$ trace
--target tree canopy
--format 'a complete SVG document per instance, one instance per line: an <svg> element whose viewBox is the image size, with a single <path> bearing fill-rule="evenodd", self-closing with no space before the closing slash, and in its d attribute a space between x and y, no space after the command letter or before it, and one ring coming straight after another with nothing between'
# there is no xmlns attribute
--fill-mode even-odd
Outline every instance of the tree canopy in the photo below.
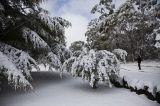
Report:
<svg viewBox="0 0 160 106"><path fill-rule="evenodd" d="M114 5L112 0L100 0L99 4L96 5L91 12L93 13L98 12L101 14L98 18L91 21L88 25L88 29L86 33L87 41L91 48L96 48L100 50L111 50L111 51L117 48L125 49L128 53L128 59L130 60L134 60L135 56L139 54L143 55L143 58L156 58L158 55L158 51L155 47L155 41L156 35L151 33L155 32L154 31L154 30L160 27L159 20L160 22L160 2L157 0L128 0L124 3L117 9L114 8Z"/></svg>

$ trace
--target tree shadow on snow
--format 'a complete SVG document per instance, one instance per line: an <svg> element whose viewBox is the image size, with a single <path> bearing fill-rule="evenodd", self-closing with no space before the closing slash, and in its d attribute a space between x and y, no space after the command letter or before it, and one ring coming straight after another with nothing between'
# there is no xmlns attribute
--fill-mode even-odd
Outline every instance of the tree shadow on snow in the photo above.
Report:
<svg viewBox="0 0 160 106"><path fill-rule="evenodd" d="M88 81L85 82L81 81L83 82L73 84L72 87L74 89L81 90L83 92L97 93L105 93L103 94L108 93L112 93L116 90L112 88L114 88L115 87L111 88L109 87L104 84L98 84L98 87L97 88L93 88L89 85L90 84L86 82Z"/></svg>
<svg viewBox="0 0 160 106"><path fill-rule="evenodd" d="M33 80L32 79L31 83L35 89L36 88L42 87L47 85L56 84L63 82L69 79L64 73L62 78L60 77L60 73L58 72L46 72L40 71L42 72L33 72L31 73Z"/></svg>

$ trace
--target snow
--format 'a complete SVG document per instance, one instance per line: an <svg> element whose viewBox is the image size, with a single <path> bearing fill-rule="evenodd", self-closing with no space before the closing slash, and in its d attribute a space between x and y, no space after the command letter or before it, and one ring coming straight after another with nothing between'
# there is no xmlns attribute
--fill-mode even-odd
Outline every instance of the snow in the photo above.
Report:
<svg viewBox="0 0 160 106"><path fill-rule="evenodd" d="M156 36L156 39L154 40L160 40L160 36L159 32Z"/></svg>
<svg viewBox="0 0 160 106"><path fill-rule="evenodd" d="M65 28L63 27L67 27L71 26L71 23L66 20L59 17L53 17L53 18L49 16L49 14L45 11L43 11L39 13L38 16L38 17L52 32L53 30L56 35L61 35L59 36L64 35L65 31Z"/></svg>
<svg viewBox="0 0 160 106"><path fill-rule="evenodd" d="M155 46L156 48L160 48L160 43L158 42L156 42Z"/></svg>
<svg viewBox="0 0 160 106"><path fill-rule="evenodd" d="M39 64L38 67L39 67L41 71L48 71L49 69L49 65L47 64ZM33 66L31 72L37 72L37 68L36 70Z"/></svg>
<svg viewBox="0 0 160 106"><path fill-rule="evenodd" d="M121 64L121 69L122 67L124 72L125 70L123 69L128 69L125 71L129 72L127 71L132 72L136 72L141 73L143 72L141 71L146 71L144 72L149 74L150 72L150 74L154 73L152 74L156 73L154 74L159 73L160 75L160 68L159 70L160 66L160 61L158 60L153 60L155 61L151 60L144 60L146 61L142 61L141 66L142 66L142 70L140 71L139 69L138 71L138 66L137 62L127 62L127 64Z"/></svg>
<svg viewBox="0 0 160 106"><path fill-rule="evenodd" d="M0 2L0 11L4 11L4 8L2 4Z"/></svg>
<svg viewBox="0 0 160 106"><path fill-rule="evenodd" d="M62 80L59 76L59 73L55 72L54 73L48 72L41 72L37 73L32 73L34 80L32 83L35 89L35 91L26 93L25 94L9 93L4 95L0 95L0 102L1 106L160 106L157 102L149 100L143 95L137 95L136 93L132 92L131 93L128 89L120 88L114 88L116 87L111 88L101 85L97 89L93 89L87 84L89 83L84 82L80 79L77 78L75 79L69 75L65 74L64 75Z"/></svg>
<svg viewBox="0 0 160 106"><path fill-rule="evenodd" d="M13 85L12 84L14 85L14 89L21 87L23 88L24 86L24 88L28 86L32 88L32 87L28 81L27 81L23 75L20 70L18 70L14 64L12 62L12 60L11 60L5 55L1 52L0 53L0 69L2 74L3 72L4 76L5 74L7 78L9 83L9 84Z"/></svg>
<svg viewBox="0 0 160 106"><path fill-rule="evenodd" d="M51 66L52 67L58 68L57 69L61 67L61 63L58 57L56 57L58 56L52 53L54 52L49 52L48 55L49 63Z"/></svg>
<svg viewBox="0 0 160 106"><path fill-rule="evenodd" d="M44 48L42 49L46 48L44 49L49 48L47 43L34 31L32 31L32 30L28 28L24 28L23 31L23 38L24 38L26 43L32 42L30 43L32 43L34 48L39 48L37 49Z"/></svg>
<svg viewBox="0 0 160 106"><path fill-rule="evenodd" d="M154 97L155 95L156 90L158 93L160 91L159 86L160 88L160 61L142 61L142 70L138 70L138 66L136 62L132 63L129 63L121 65L121 69L120 74L121 77L125 77L123 78L128 82L129 86L133 87L134 88L141 89L145 87L143 86L148 86L149 88L148 87L148 92L152 93ZM156 89L157 86L157 90Z"/></svg>
<svg viewBox="0 0 160 106"><path fill-rule="evenodd" d="M0 42L0 51L4 53L10 60L11 58L11 60L19 70L20 71L24 73L24 75L25 73L27 78L31 78L30 71L32 66L36 68L38 71L39 69L37 66L37 64L35 60L31 57L30 56L30 55L25 52L24 52L21 50L19 50L7 44Z"/></svg>
<svg viewBox="0 0 160 106"><path fill-rule="evenodd" d="M119 66L119 62L115 55L112 53L108 51L104 50L97 51L93 50L91 50L85 53L82 52L76 59L76 57L72 57L63 64L63 68L66 72L66 70L72 74L72 76L76 77L80 77L84 80L88 80L90 83L91 87L95 87L93 85L99 82L100 81L105 83L111 86L110 80L112 76L118 76L120 68Z"/></svg>
<svg viewBox="0 0 160 106"><path fill-rule="evenodd" d="M160 41L159 43L160 39L160 33L159 33L160 31L160 27L156 29L155 28L152 34L151 33L152 37L155 33L155 40L156 42L154 46L157 48L160 48Z"/></svg>
<svg viewBox="0 0 160 106"><path fill-rule="evenodd" d="M60 68L62 65L60 61L57 56L58 55L56 55L51 52L49 52L47 56L47 62L44 58L44 60L41 64L41 61L40 64L37 66L41 69L39 70L47 71L51 71L60 70ZM33 66L31 72L35 72L40 71L35 68Z"/></svg>
<svg viewBox="0 0 160 106"><path fill-rule="evenodd" d="M122 49L114 49L113 52L117 57L120 62L125 63L126 63L126 57L128 53L124 50Z"/></svg>
<svg viewBox="0 0 160 106"><path fill-rule="evenodd" d="M39 18L51 29L49 30L54 30L55 26L53 22L53 19L49 16L47 12L44 11L44 12L39 13Z"/></svg>
<svg viewBox="0 0 160 106"><path fill-rule="evenodd" d="M61 60L62 63L70 57L71 53L64 45L60 44L53 44L51 47L52 51L56 56L57 54L58 59Z"/></svg>

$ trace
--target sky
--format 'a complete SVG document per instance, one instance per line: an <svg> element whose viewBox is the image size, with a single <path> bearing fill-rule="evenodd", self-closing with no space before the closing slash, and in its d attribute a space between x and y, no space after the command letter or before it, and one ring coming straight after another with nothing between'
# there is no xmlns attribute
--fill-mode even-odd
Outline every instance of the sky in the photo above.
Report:
<svg viewBox="0 0 160 106"><path fill-rule="evenodd" d="M91 14L90 12L94 5L99 3L99 0L47 0L41 4L41 6L50 12L51 16L59 16L71 22L72 23L72 27L67 28L65 33L67 45L68 48L72 42L77 41L81 40L82 41L86 41L85 33L87 30L87 26L90 21L95 18L98 17L98 14ZM118 7L121 3L121 1L125 1L123 0L114 0L114 1Z"/></svg>

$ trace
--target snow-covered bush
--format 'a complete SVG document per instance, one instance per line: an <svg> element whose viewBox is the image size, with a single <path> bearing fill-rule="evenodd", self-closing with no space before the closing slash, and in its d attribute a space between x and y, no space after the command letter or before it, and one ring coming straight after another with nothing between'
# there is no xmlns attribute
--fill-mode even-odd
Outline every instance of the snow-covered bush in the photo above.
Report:
<svg viewBox="0 0 160 106"><path fill-rule="evenodd" d="M121 49L114 49L113 52L116 56L120 62L125 63L126 63L126 59L127 53L125 50Z"/></svg>
<svg viewBox="0 0 160 106"><path fill-rule="evenodd" d="M81 53L78 57L72 57L68 59L68 60L64 62L63 66L63 70L70 72L74 77L80 77L84 80L90 81L89 82L90 86L94 88L95 88L98 82L103 82L107 84L107 85L111 87L112 85L110 81L112 78L116 78L119 74L119 70L120 70L119 66L119 62L115 55L112 53L108 51L104 50L97 51L93 50L89 50L91 51Z"/></svg>
<svg viewBox="0 0 160 106"><path fill-rule="evenodd" d="M138 94L145 94L149 99L153 100L157 100L157 102L160 102L159 97L160 99L160 94L159 96L160 92L159 85L153 84L155 83L151 81L147 81L136 79L132 79L126 76L122 76L124 77L119 77L115 80L112 80L113 84L118 87L122 87L130 89L132 91L134 91Z"/></svg>

